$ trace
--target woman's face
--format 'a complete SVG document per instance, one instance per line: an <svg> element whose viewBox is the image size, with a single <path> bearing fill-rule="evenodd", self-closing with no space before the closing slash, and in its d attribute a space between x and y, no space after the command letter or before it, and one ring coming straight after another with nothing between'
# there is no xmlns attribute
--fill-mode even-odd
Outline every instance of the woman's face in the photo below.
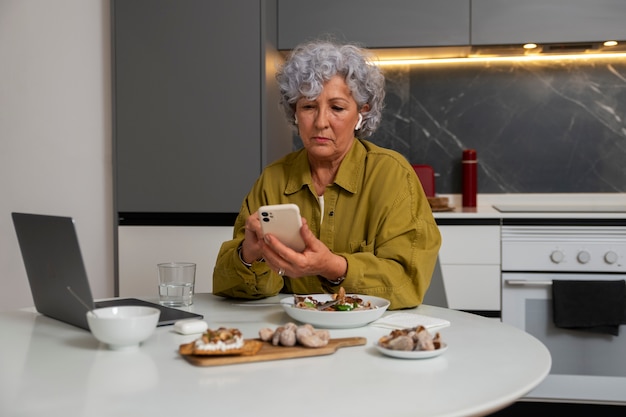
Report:
<svg viewBox="0 0 626 417"><path fill-rule="evenodd" d="M300 137L312 161L326 161L341 160L349 150L354 140L354 129L358 120L358 111L357 104L342 76L336 75L326 83L320 95L314 100L309 100L305 98L301 98L297 101L295 114Z"/></svg>

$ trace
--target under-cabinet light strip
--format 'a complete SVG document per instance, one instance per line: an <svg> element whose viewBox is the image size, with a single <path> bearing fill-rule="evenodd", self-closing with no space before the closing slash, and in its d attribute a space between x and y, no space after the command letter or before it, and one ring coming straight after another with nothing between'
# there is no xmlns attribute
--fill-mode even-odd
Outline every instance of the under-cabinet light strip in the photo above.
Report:
<svg viewBox="0 0 626 417"><path fill-rule="evenodd" d="M385 59L373 62L379 66L404 65L446 64L451 63L491 62L498 61L537 61L562 60L585 59L604 59L619 58L626 59L626 53L600 53L598 54L582 54L560 55L535 55L513 56L484 57L478 56L471 56L462 58L402 59Z"/></svg>

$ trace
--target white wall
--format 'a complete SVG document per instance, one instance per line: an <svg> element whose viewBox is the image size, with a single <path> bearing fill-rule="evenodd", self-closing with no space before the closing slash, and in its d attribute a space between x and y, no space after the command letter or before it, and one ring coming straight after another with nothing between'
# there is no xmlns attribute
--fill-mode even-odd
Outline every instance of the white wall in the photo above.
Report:
<svg viewBox="0 0 626 417"><path fill-rule="evenodd" d="M13 210L75 217L79 238L94 297L98 298L114 296L112 173L111 140L110 0L0 0L0 310L33 305L10 214Z"/></svg>

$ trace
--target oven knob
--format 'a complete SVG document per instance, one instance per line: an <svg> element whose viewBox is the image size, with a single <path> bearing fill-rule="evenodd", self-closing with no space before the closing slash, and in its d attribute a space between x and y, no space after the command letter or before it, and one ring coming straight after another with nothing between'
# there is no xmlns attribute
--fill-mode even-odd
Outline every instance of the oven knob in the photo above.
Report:
<svg viewBox="0 0 626 417"><path fill-rule="evenodd" d="M560 250L556 250L551 253L550 258L552 261L553 262L558 264L558 263L562 262L564 258L564 254Z"/></svg>
<svg viewBox="0 0 626 417"><path fill-rule="evenodd" d="M590 256L589 252L585 251L580 251L577 256L577 261L578 259L579 263L585 264L589 262L590 260Z"/></svg>
<svg viewBox="0 0 626 417"><path fill-rule="evenodd" d="M608 251L604 256L604 258L605 262L609 264L613 264L617 262L618 258L617 254L613 251Z"/></svg>

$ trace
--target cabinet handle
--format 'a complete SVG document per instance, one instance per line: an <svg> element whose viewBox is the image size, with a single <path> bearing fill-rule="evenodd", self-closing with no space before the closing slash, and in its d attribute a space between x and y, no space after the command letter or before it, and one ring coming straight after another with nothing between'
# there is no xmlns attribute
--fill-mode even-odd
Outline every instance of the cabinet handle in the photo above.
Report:
<svg viewBox="0 0 626 417"><path fill-rule="evenodd" d="M552 285L552 281L542 281L522 280L505 280L505 283L509 285L522 286L548 286Z"/></svg>

